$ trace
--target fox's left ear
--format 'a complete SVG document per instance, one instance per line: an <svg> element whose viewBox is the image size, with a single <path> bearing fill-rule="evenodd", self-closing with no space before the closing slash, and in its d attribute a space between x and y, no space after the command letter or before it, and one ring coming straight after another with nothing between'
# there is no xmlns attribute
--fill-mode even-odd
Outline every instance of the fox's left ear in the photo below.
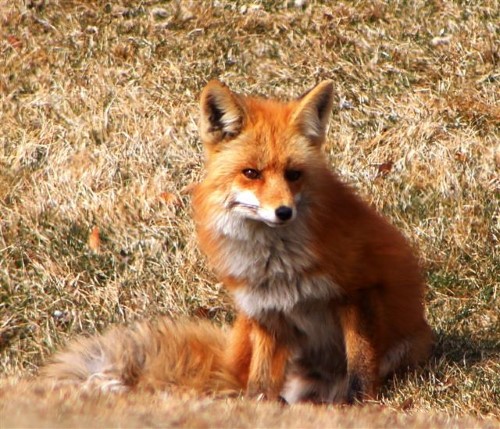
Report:
<svg viewBox="0 0 500 429"><path fill-rule="evenodd" d="M306 93L296 101L298 103L292 118L292 122L299 128L300 132L316 144L320 145L324 141L329 117L331 113L333 104L333 81L324 81Z"/></svg>

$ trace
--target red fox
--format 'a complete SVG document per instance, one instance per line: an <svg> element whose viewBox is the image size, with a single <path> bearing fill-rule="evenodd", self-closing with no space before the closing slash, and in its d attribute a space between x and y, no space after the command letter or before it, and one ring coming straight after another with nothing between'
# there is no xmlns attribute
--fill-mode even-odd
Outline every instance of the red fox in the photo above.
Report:
<svg viewBox="0 0 500 429"><path fill-rule="evenodd" d="M68 352L56 356L53 364L46 367L45 374L53 377L85 381L101 378L108 387L153 387L184 386L202 391L244 391L250 397L283 399L287 402L348 403L374 397L383 378L395 370L420 363L429 356L433 336L424 316L424 284L417 260L402 234L364 202L330 170L322 149L333 102L333 84L324 81L295 101L286 102L239 95L218 81L211 81L202 91L200 132L206 155L206 176L196 189L193 198L194 215L200 245L213 269L234 298L237 317L228 336L203 324L162 321L157 326L142 324L131 335L122 330L73 345Z"/></svg>

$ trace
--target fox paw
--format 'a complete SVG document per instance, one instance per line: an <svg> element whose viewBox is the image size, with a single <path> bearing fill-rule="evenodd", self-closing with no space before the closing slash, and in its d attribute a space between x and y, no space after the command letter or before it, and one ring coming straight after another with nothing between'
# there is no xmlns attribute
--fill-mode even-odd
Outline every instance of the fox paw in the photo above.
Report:
<svg viewBox="0 0 500 429"><path fill-rule="evenodd" d="M356 402L361 402L364 394L363 383L360 377L356 375L354 375L349 378L349 382L347 396L347 404L353 404Z"/></svg>
<svg viewBox="0 0 500 429"><path fill-rule="evenodd" d="M376 384L365 379L357 374L353 374L349 377L349 381L347 395L347 403L350 404L358 403L363 401L373 399L376 395Z"/></svg>

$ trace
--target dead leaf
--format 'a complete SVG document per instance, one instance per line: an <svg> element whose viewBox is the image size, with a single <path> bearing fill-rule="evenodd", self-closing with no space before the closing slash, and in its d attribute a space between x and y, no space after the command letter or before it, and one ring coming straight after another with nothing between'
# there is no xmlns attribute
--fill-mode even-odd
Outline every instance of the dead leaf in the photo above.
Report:
<svg viewBox="0 0 500 429"><path fill-rule="evenodd" d="M97 226L94 226L90 234L89 235L88 244L91 250L95 252L99 252L101 243L99 229Z"/></svg>
<svg viewBox="0 0 500 429"><path fill-rule="evenodd" d="M402 402L401 406L400 406L402 410L406 411L412 408L414 404L414 402L413 398L410 397L408 398Z"/></svg>
<svg viewBox="0 0 500 429"><path fill-rule="evenodd" d="M462 152L458 151L455 154L455 159L460 162L463 163L465 163L467 160L467 155Z"/></svg>
<svg viewBox="0 0 500 429"><path fill-rule="evenodd" d="M8 35L7 37L7 41L13 48L18 49L22 47L22 43L20 39L17 37L13 35Z"/></svg>
<svg viewBox="0 0 500 429"><path fill-rule="evenodd" d="M177 206L181 204L181 200L178 197L178 196L170 192L161 192L159 196L161 200L162 201L166 204L169 205L173 205Z"/></svg>
<svg viewBox="0 0 500 429"><path fill-rule="evenodd" d="M377 176L380 177L380 176L384 177L388 175L391 172L394 165L394 161L390 160L378 165L378 171Z"/></svg>

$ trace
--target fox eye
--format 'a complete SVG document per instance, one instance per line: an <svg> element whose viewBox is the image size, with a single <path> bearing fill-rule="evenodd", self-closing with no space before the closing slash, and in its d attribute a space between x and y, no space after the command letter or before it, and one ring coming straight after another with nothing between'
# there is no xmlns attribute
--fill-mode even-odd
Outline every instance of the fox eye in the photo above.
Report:
<svg viewBox="0 0 500 429"><path fill-rule="evenodd" d="M286 170L285 173L285 179L288 181L292 181L290 182L296 181L302 176L302 172L298 170Z"/></svg>
<svg viewBox="0 0 500 429"><path fill-rule="evenodd" d="M244 169L242 172L245 177L252 180L258 179L261 176L259 171L255 169Z"/></svg>

